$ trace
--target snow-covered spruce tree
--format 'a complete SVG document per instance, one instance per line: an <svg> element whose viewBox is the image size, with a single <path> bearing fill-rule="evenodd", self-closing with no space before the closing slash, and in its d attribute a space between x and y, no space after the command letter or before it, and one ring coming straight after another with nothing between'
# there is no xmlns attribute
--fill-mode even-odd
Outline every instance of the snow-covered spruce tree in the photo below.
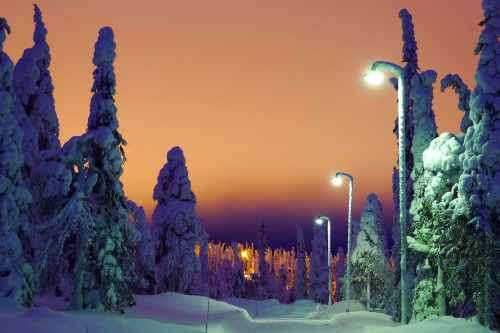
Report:
<svg viewBox="0 0 500 333"><path fill-rule="evenodd" d="M403 106L406 120L405 123L405 139L406 145L405 149L406 167L407 197L407 210L413 198L413 182L411 179L411 175L414 163L413 159L413 155L411 151L414 133L414 123L413 106L414 102L411 97L412 85L412 80L414 76L418 74L419 67L418 66L417 45L414 33L414 26L412 22L412 16L405 8L399 12L399 16L402 21L402 25L403 35L402 33L403 46L402 50L403 54L403 58L402 62L406 64L403 69L403 75L406 87L405 92L405 98L406 104ZM398 134L398 118L395 119L395 127L393 131L397 138ZM397 79L393 78L389 80L392 82L396 90L398 89Z"/></svg>
<svg viewBox="0 0 500 333"><path fill-rule="evenodd" d="M201 267L200 277L202 285L202 291L201 295L208 297L210 293L211 285L210 266L209 268L208 255L209 250L208 243L208 236L200 247L200 254L199 256Z"/></svg>
<svg viewBox="0 0 500 333"><path fill-rule="evenodd" d="M271 285L269 279L270 279L269 264L266 260L266 256L267 244L265 226L263 219L258 232L258 254L259 286L259 292L258 299L261 300L271 299L275 297L274 296L271 290Z"/></svg>
<svg viewBox="0 0 500 333"><path fill-rule="evenodd" d="M497 269L500 265L500 196L500 124L498 120L500 116L500 75L496 69L500 66L500 0L483 0L484 19L480 24L483 28L475 52L479 57L478 66L475 76L476 86L472 92L470 104L470 117L474 125L468 128L464 142L465 148L463 165L464 169L459 181L458 203L454 213L457 218L461 216L468 220L468 227L472 228L475 234L473 241L469 246L468 252L477 254L474 262L469 262L471 279L470 283L475 286L474 307L481 323L488 327L498 328L500 315L500 271Z"/></svg>
<svg viewBox="0 0 500 333"><path fill-rule="evenodd" d="M6 33L10 34L10 28L5 18L0 18L0 146L0 152L3 157L0 161L0 204L2 208L0 214L0 298L9 299L16 304L27 307L31 306L34 290L32 269L23 256L23 251L19 236L22 228L27 228L27 205L32 199L31 195L25 186L21 173L21 167L23 162L22 149L22 132L13 116L13 104L14 96L11 85L13 78L13 64L10 58L3 50L3 43L6 38Z"/></svg>
<svg viewBox="0 0 500 333"><path fill-rule="evenodd" d="M201 232L200 239L203 241L195 248L199 249L198 257L200 264L200 271L192 280L190 289L192 295L199 295L208 297L210 295L211 285L210 269L209 260L208 253L209 255L209 249L208 244L209 234L204 231L203 222L204 221L200 220L201 226Z"/></svg>
<svg viewBox="0 0 500 333"><path fill-rule="evenodd" d="M324 227L314 227L317 228L317 232L314 238L313 243L312 252L310 257L309 288L309 298L317 303L328 304L329 295L328 278L328 260L326 234Z"/></svg>
<svg viewBox="0 0 500 333"><path fill-rule="evenodd" d="M190 285L193 278L200 272L201 266L195 252L196 244L203 244L201 223L196 214L196 197L192 191L185 159L183 152L180 147L174 147L167 154L167 162L159 173L158 182L154 189L153 199L158 202L152 216L152 231L155 248L156 264L156 291L160 293L168 291L190 294Z"/></svg>
<svg viewBox="0 0 500 333"><path fill-rule="evenodd" d="M433 92L433 84L435 83L437 76L436 72L432 70L428 70L412 76L412 85L410 93L410 97L412 104L414 131L411 148L410 147L413 157L413 168L410 176L413 183L413 197L409 209L412 221L418 220L418 211L422 204L426 184L424 180L423 153L429 146L431 141L437 137L437 129L434 112L432 108Z"/></svg>
<svg viewBox="0 0 500 333"><path fill-rule="evenodd" d="M137 206L137 204L128 199L127 204L130 213L134 221L135 227L141 236L139 241L136 243L135 264L135 271L139 279L138 283L135 287L134 292L138 294L154 294L155 276L155 269L154 248L151 231L149 226L147 223L145 213L142 206Z"/></svg>
<svg viewBox="0 0 500 333"><path fill-rule="evenodd" d="M297 258L296 269L295 288L296 300L307 299L308 295L307 284L307 275L306 260L305 245L302 226L296 224L297 234Z"/></svg>
<svg viewBox="0 0 500 333"><path fill-rule="evenodd" d="M135 304L132 295L132 280L134 271L133 244L129 223L127 204L120 181L120 177L123 172L123 150L122 146L126 144L118 132L118 121L116 117L117 110L114 104L114 97L116 83L113 64L116 56L113 30L109 26L100 29L94 52L93 62L96 67L94 71L94 83L91 91L94 93L91 100L87 131L93 134L98 144L90 148L91 152L89 158L89 174L98 173L98 180L91 193L91 199L94 205L96 220L96 235L95 240L90 246L90 256L94 262L90 272L91 278L86 288L90 296L91 306L103 305L105 309L123 313L126 306ZM113 136L107 136L110 131Z"/></svg>
<svg viewBox="0 0 500 333"><path fill-rule="evenodd" d="M32 202L28 205L30 222L30 228L29 235L25 235L22 241L26 257L33 265L35 261L34 254L37 250L33 247L39 236L35 232L34 224L38 223L37 201L42 200L40 193L43 189L41 184L32 178L32 170L39 161L39 151L57 149L61 147L59 139L59 126L54 104L52 80L48 68L50 64L50 51L46 39L47 31L42 20L41 12L35 4L35 12L34 16L35 28L33 36L34 45L24 51L22 56L14 67L12 88L16 96L13 109L13 114L23 131L22 150L24 161L21 168L24 181L33 198ZM67 268L59 265L50 268L51 274L34 279L41 288L56 288L60 277Z"/></svg>
<svg viewBox="0 0 500 333"><path fill-rule="evenodd" d="M458 106L459 110L463 111L464 113L460 126L461 133L466 133L468 128L473 125L473 124L470 118L470 96L471 92L467 85L463 82L459 75L455 74L449 74L441 80L441 92L443 92L447 87L451 87L459 97L459 101Z"/></svg>
<svg viewBox="0 0 500 333"><path fill-rule="evenodd" d="M287 268L285 264L281 264L277 272L277 277L275 283L275 290L276 298L281 304L285 304L289 303L290 298L290 294L287 288L290 282L290 276Z"/></svg>
<svg viewBox="0 0 500 333"><path fill-rule="evenodd" d="M213 276L214 282L212 294L213 298L219 300L229 298L233 295L234 275L233 271L234 271L231 261L227 258L224 258L222 261L217 263L217 269Z"/></svg>
<svg viewBox="0 0 500 333"><path fill-rule="evenodd" d="M335 287L334 291L335 299L335 303L343 300L342 294L341 290L343 289L343 284L342 280L344 280L344 276L346 272L346 257L343 248L338 247L337 254L334 259L334 265L332 266L334 273L333 281Z"/></svg>
<svg viewBox="0 0 500 333"><path fill-rule="evenodd" d="M408 218L406 222L408 230L411 230L411 224L421 203L424 185L420 179L423 173L422 160L422 155L432 139L437 136L434 115L432 108L433 89L432 85L436 79L436 73L430 70L419 74L417 51L417 45L414 34L414 27L412 21L412 16L404 9L398 14L402 21L403 37L403 60L406 64L403 71L406 88L405 90L406 104L403 111L406 116L405 130L406 152L406 196ZM408 297L412 297L412 287L410 281L415 274L415 264L410 252L407 260L407 275ZM393 300L394 320L400 320L399 305L397 300L400 289L394 288ZM398 265L395 277L398 285L401 278ZM397 80L391 79L392 84L397 88ZM394 210L399 212L399 200ZM395 248L400 247L400 240L395 243ZM398 187L393 186L393 190L399 190ZM397 137L397 125L394 131ZM401 226L396 226L397 232ZM409 308L407 313L412 312ZM406 303L411 306L411 302Z"/></svg>
<svg viewBox="0 0 500 333"><path fill-rule="evenodd" d="M54 89L49 69L51 59L50 50L46 40L47 30L42 20L42 13L35 3L34 8L35 12L34 16L35 28L33 36L34 45L30 48L26 49L14 68L14 77L12 86L16 96L16 101L14 107L14 114L24 132L23 143L23 151L25 159L23 166L23 179L29 179L33 166L37 161L38 152L44 150L59 149L61 145L59 139L59 124L55 108L53 93Z"/></svg>
<svg viewBox="0 0 500 333"><path fill-rule="evenodd" d="M389 265L387 255L387 242L384 229L383 228L382 205L375 194L370 194L367 198L367 203L361 216L360 223L360 231L357 237L356 246L352 255L352 263L353 267L352 282L351 286L353 299L371 302L371 307L387 309L387 301L392 291L392 271Z"/></svg>
<svg viewBox="0 0 500 333"><path fill-rule="evenodd" d="M234 254L233 275L233 281L232 296L238 298L246 298L246 295L244 283L244 269L239 248L238 243L232 242L231 246L233 250Z"/></svg>

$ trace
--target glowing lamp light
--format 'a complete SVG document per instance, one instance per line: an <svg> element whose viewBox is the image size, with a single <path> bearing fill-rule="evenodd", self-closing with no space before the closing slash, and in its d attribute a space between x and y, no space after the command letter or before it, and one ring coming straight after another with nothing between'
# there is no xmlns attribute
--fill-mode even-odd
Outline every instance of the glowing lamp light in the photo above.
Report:
<svg viewBox="0 0 500 333"><path fill-rule="evenodd" d="M318 225L322 225L323 221L324 222L323 218L319 217L318 218L317 217L315 221Z"/></svg>
<svg viewBox="0 0 500 333"><path fill-rule="evenodd" d="M243 258L247 258L248 256L248 255L247 251L242 251L241 255Z"/></svg>
<svg viewBox="0 0 500 333"><path fill-rule="evenodd" d="M373 85L377 85L383 82L383 75L378 71L373 69L371 70L363 76L366 82Z"/></svg>
<svg viewBox="0 0 500 333"><path fill-rule="evenodd" d="M342 182L341 178L337 176L336 176L332 178L331 181L332 184L337 186L341 184Z"/></svg>

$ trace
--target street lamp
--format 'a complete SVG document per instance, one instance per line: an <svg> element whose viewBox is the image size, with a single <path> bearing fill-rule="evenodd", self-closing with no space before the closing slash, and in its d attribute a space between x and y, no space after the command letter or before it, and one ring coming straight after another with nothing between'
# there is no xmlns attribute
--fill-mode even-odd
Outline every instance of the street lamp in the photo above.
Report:
<svg viewBox="0 0 500 333"><path fill-rule="evenodd" d="M326 216L322 215L318 215L315 221L318 225L322 225L325 220L327 221L327 228L328 250L328 269L329 275L328 273L329 297L328 306L330 307L331 305L332 297L332 293L331 272L331 240L330 233L331 235L330 226L330 218Z"/></svg>
<svg viewBox="0 0 500 333"><path fill-rule="evenodd" d="M371 80L378 70L391 72L398 77L398 128L399 150L399 196L400 216L401 238L401 324L407 324L407 310L406 263L406 251L407 245L406 232L406 176L405 139L405 116L404 109L406 105L406 98L405 94L406 86L403 68L395 64L381 61L377 61L372 66L371 71L364 76L367 81L376 82Z"/></svg>
<svg viewBox="0 0 500 333"><path fill-rule="evenodd" d="M353 178L351 175L341 172L337 172L335 176L331 180L332 184L337 185L341 183L340 175L346 177L350 180L349 195L349 200L348 223L348 230L347 259L347 288L346 297L347 299L346 312L350 312L350 300L351 278L351 244L352 222L352 206L353 184Z"/></svg>

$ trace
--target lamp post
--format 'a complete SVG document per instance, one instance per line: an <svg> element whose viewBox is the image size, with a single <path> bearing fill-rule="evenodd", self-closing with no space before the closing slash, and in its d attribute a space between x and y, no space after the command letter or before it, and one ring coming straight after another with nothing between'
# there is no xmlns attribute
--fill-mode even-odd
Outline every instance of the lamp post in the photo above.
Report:
<svg viewBox="0 0 500 333"><path fill-rule="evenodd" d="M346 177L350 180L349 195L349 199L348 222L348 230L347 259L347 290L346 295L347 301L346 308L346 312L350 312L350 301L351 279L351 245L352 223L352 208L353 186L353 177L346 173L341 172L337 172L335 176L330 181L335 185L339 185L341 182L340 176Z"/></svg>
<svg viewBox="0 0 500 333"><path fill-rule="evenodd" d="M378 61L373 64L370 72L365 75L365 79L370 83L377 84L382 81L380 74L377 75L377 70L387 71L395 74L398 78L398 128L399 150L399 196L400 216L401 238L401 324L407 324L407 302L406 271L406 250L407 246L406 231L406 176L405 139L405 116L404 109L406 105L406 98L405 94L406 86L403 68L395 64L381 61Z"/></svg>
<svg viewBox="0 0 500 333"><path fill-rule="evenodd" d="M331 272L331 240L330 233L331 235L330 226L330 218L326 216L322 215L318 215L315 221L318 225L322 225L323 221L326 220L327 222L327 237L328 243L327 241L328 247L328 269L329 275L328 273L329 297L328 306L330 307L331 305L332 297L332 293Z"/></svg>

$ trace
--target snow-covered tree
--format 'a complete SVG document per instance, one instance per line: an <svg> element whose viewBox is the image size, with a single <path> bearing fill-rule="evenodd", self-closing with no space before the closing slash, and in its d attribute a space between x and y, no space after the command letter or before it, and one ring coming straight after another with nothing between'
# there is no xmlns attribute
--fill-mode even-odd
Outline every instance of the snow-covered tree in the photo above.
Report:
<svg viewBox="0 0 500 333"><path fill-rule="evenodd" d="M470 118L470 96L471 92L467 85L463 82L459 75L455 74L449 74L441 80L441 92L443 92L447 87L451 87L459 97L459 101L458 106L459 110L464 112L460 126L461 133L466 133L468 128L473 125L473 124Z"/></svg>
<svg viewBox="0 0 500 333"><path fill-rule="evenodd" d="M272 293L269 279L270 275L269 268L269 264L266 260L267 241L264 221L262 220L258 233L258 253L259 259L258 263L259 273L259 299L262 300L270 299L274 297Z"/></svg>
<svg viewBox="0 0 500 333"><path fill-rule="evenodd" d="M233 275L233 287L232 293L234 297L241 298L245 298L246 294L244 284L244 270L243 263L241 259L241 255L238 244L236 242L232 242L231 246L233 250L234 254Z"/></svg>
<svg viewBox="0 0 500 333"><path fill-rule="evenodd" d="M152 216L152 228L157 268L156 273L157 292L172 291L189 294L192 279L200 272L201 266L195 252L196 244L203 244L201 223L196 214L196 197L192 191L185 159L183 152L180 147L174 147L167 154L167 162L159 173L158 182L154 189L153 199L158 202Z"/></svg>
<svg viewBox="0 0 500 333"><path fill-rule="evenodd" d="M276 298L281 304L285 304L289 303L290 298L290 294L287 288L290 282L290 276L287 268L285 264L281 264L277 272L277 276L275 282L275 294Z"/></svg>
<svg viewBox="0 0 500 333"><path fill-rule="evenodd" d="M233 295L234 275L232 264L228 258L224 258L221 262L217 263L217 270L213 276L214 282L212 294L215 299L219 300L229 298Z"/></svg>
<svg viewBox="0 0 500 333"><path fill-rule="evenodd" d="M13 88L17 98L14 107L14 114L24 132L23 143L23 151L25 159L23 167L23 179L29 178L33 167L38 159L38 152L44 150L59 149L61 145L59 139L59 124L55 109L55 104L53 94L54 89L49 69L51 59L50 50L46 40L47 30L42 20L42 13L35 3L34 8L35 12L34 16L35 28L33 36L34 45L24 51L22 56L16 64L14 70Z"/></svg>
<svg viewBox="0 0 500 333"><path fill-rule="evenodd" d="M296 270L295 289L296 299L298 300L307 299L308 295L307 280L306 255L304 238L303 234L303 230L301 226L297 224L296 226L297 232L297 257Z"/></svg>
<svg viewBox="0 0 500 333"><path fill-rule="evenodd" d="M203 222L204 221L200 220L201 225L202 233L200 238L202 242L197 244L197 248L198 256L200 264L200 272L196 275L192 281L191 292L194 295L199 295L208 297L210 295L211 285L211 273L209 261L209 247L208 243L209 235L204 230L203 226Z"/></svg>
<svg viewBox="0 0 500 333"><path fill-rule="evenodd" d="M471 283L475 286L474 307L478 314L479 320L488 327L498 327L500 315L500 274L498 268L500 264L500 222L500 124L498 120L500 116L500 73L496 70L500 65L500 0L483 0L484 19L480 24L483 28L475 52L479 59L475 77L476 85L472 93L470 103L470 115L473 125L468 128L464 142L465 148L463 164L464 170L459 181L458 202L454 213L456 218L463 216L475 233L473 240L468 249L469 253L477 253L475 260L477 264L471 267Z"/></svg>
<svg viewBox="0 0 500 333"><path fill-rule="evenodd" d="M135 293L144 294L154 294L155 276L155 269L154 248L151 231L149 226L147 223L145 213L142 206L138 206L132 200L127 201L127 205L134 222L136 228L140 235L140 240L136 243L135 264L135 271L139 280L135 287Z"/></svg>
<svg viewBox="0 0 500 333"><path fill-rule="evenodd" d="M0 202L1 206L0 217L0 298L6 298L21 306L31 306L34 289L32 268L24 258L20 237L22 230L27 231L27 204L31 202L32 198L23 181L21 173L21 167L23 163L22 146L23 133L13 115L13 105L14 95L12 90L13 70L13 64L10 58L3 50L3 43L6 38L6 33L10 34L11 30L5 18L0 18L0 147L0 152L2 157L0 161Z"/></svg>
<svg viewBox="0 0 500 333"><path fill-rule="evenodd" d="M309 288L309 298L318 303L328 304L329 295L328 276L328 259L326 233L324 227L317 227L317 232L314 238L313 243L312 252L310 257Z"/></svg>
<svg viewBox="0 0 500 333"><path fill-rule="evenodd" d="M343 285L342 281L346 272L346 257L343 248L339 247L338 248L337 254L334 258L334 265L332 266L334 274L333 280L335 288L334 291L335 297L335 301L338 302L342 300L342 294L341 290L343 289Z"/></svg>
<svg viewBox="0 0 500 333"><path fill-rule="evenodd" d="M388 299L392 291L392 271L389 265L387 255L387 242L384 229L383 228L382 205L375 194L370 194L367 198L367 202L361 216L360 223L361 230L357 236L356 246L352 255L352 260L353 270L351 287L352 289L352 298L360 300L368 300L374 308L386 308Z"/></svg>
<svg viewBox="0 0 500 333"><path fill-rule="evenodd" d="M423 151L427 148L431 140L437 136L434 115L432 108L433 89L432 85L436 79L436 73L431 70L419 73L417 50L417 44L415 38L412 17L407 10L403 8L398 15L402 19L403 39L403 60L406 64L403 69L403 75L406 87L405 92L405 97L406 104L403 111L406 117L405 128L406 156L406 202L408 218L405 222L409 231L417 212L423 198L423 190L425 186L421 179L423 173L422 158ZM411 298L412 292L411 284L408 280L414 273L416 264L410 254L406 259L406 252L402 252L407 263L407 295ZM400 320L400 306L397 300L400 289L394 287L393 301L394 319ZM395 235L400 232L399 217L395 222ZM396 266L396 281L401 280L400 267ZM400 249L400 241L396 240L393 251ZM399 197L395 207L395 213L399 211ZM397 89L398 84L394 77L391 81ZM393 191L400 191L398 186L393 186ZM406 313L411 313L411 309L407 309ZM397 125L394 131L397 136ZM394 192L394 200L398 194ZM411 302L406 303L411 307Z"/></svg>
<svg viewBox="0 0 500 333"><path fill-rule="evenodd" d="M96 67L94 71L94 83L92 89L93 94L90 109L88 132L93 133L98 145L91 147L89 159L89 172L98 174L98 180L91 193L96 219L96 237L90 248L90 256L94 262L92 269L90 282L88 288L92 305L98 306L102 303L106 309L122 313L125 307L134 304L132 293L132 278L134 271L133 251L134 247L131 232L127 204L119 178L123 172L122 163L123 151L122 146L125 142L118 133L118 122L113 98L116 83L113 64L116 55L113 29L105 27L100 30L94 53L93 62ZM107 135L111 132L112 136Z"/></svg>
<svg viewBox="0 0 500 333"><path fill-rule="evenodd" d="M32 202L28 205L30 221L30 225L37 223L37 201L41 200L40 193L43 189L32 179L32 170L39 160L39 151L57 149L61 147L59 139L59 126L54 104L52 80L48 69L51 59L49 47L46 41L47 31L42 20L41 12L38 7L34 5L35 12L34 16L35 28L33 36L34 45L24 51L22 56L14 67L12 87L16 96L13 108L13 114L23 131L22 150L24 161L21 168L24 181L33 198ZM34 248L34 239L38 238L32 225L30 231L23 241L23 245L27 260L34 264L33 254L38 250ZM57 274L52 274L51 279L54 285L58 283ZM53 267L54 273L58 268Z"/></svg>
<svg viewBox="0 0 500 333"><path fill-rule="evenodd" d="M424 180L423 153L429 146L432 140L437 137L435 118L434 112L432 108L433 92L433 84L435 83L437 75L435 71L431 70L427 70L412 77L412 85L410 93L412 104L414 130L413 139L411 143L411 150L413 158L413 167L410 175L413 183L413 199L410 205L409 210L412 220L418 219L418 210L421 206L424 194L426 184Z"/></svg>

